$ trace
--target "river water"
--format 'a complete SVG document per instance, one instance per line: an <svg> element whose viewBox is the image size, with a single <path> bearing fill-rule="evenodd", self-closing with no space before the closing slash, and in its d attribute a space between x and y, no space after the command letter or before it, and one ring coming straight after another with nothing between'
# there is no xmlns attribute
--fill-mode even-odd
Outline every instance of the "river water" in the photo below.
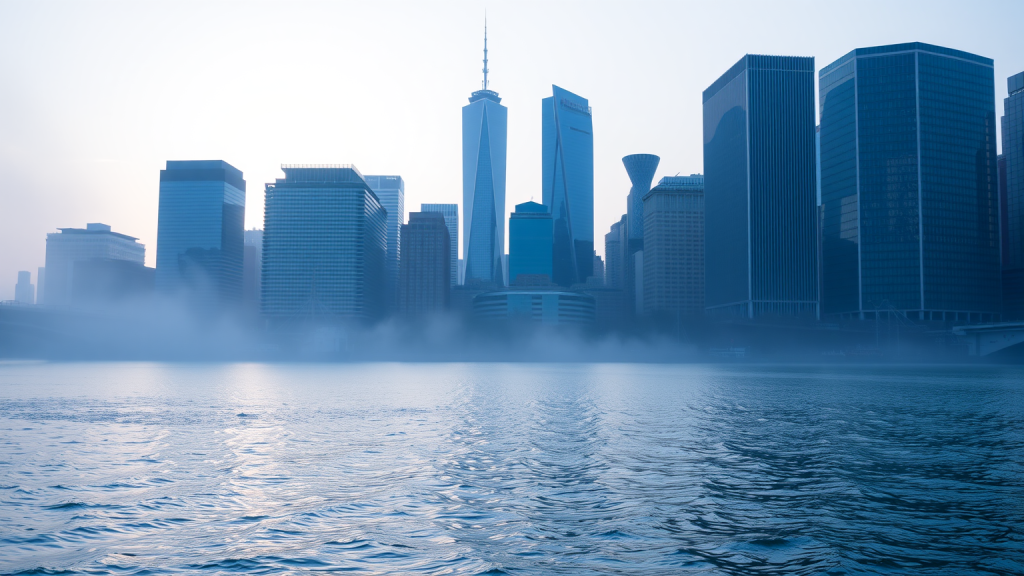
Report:
<svg viewBox="0 0 1024 576"><path fill-rule="evenodd" d="M1024 369L1017 367L838 367L585 364L286 364L0 363L0 573L86 572L91 574L345 572L353 574L1024 574Z"/></svg>

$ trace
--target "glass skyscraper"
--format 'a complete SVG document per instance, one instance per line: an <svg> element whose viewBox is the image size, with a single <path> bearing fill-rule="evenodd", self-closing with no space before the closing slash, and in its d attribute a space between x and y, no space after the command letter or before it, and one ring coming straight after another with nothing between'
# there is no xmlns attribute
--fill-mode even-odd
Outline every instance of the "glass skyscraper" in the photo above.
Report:
<svg viewBox="0 0 1024 576"><path fill-rule="evenodd" d="M404 219L404 182L400 175L367 175L364 179L376 195L387 213L387 249L388 303L391 304L397 296L397 291L401 253L401 241L400 232Z"/></svg>
<svg viewBox="0 0 1024 576"><path fill-rule="evenodd" d="M509 219L509 273L510 285L539 281L550 282L552 273L552 229L551 215L546 206L531 201L516 205L516 209ZM531 280L518 279L520 275L534 276ZM541 280L541 275L547 278Z"/></svg>
<svg viewBox="0 0 1024 576"><path fill-rule="evenodd" d="M484 79L482 89L472 93L467 106L462 108L463 150L463 183L464 237L463 256L465 263L463 283L468 284L484 283L499 286L505 285L502 268L504 244L507 125L507 109L501 105L498 93L488 89L486 34L485 27L484 54Z"/></svg>
<svg viewBox="0 0 1024 576"><path fill-rule="evenodd" d="M708 312L752 318L764 315L817 316L815 120L814 59L809 57L746 55L703 92L703 120L705 183L705 305Z"/></svg>
<svg viewBox="0 0 1024 576"><path fill-rule="evenodd" d="M552 86L553 96L542 100L542 178L543 202L551 211L553 223L553 282L565 286L585 282L593 273L594 237L593 225L594 181L592 111L587 100L557 86Z"/></svg>
<svg viewBox="0 0 1024 576"><path fill-rule="evenodd" d="M298 321L318 323L345 320L371 321L381 316L385 308L386 256L387 252L386 211L356 168L350 165L283 165L284 178L266 186L262 276L262 313L279 326Z"/></svg>
<svg viewBox="0 0 1024 576"><path fill-rule="evenodd" d="M1004 115L1002 119L1002 149L1000 173L1003 195L1001 199L1003 211L1003 289L1004 315L1007 320L1024 320L1024 71L1007 78L1008 95L1004 100Z"/></svg>
<svg viewBox="0 0 1024 576"><path fill-rule="evenodd" d="M823 314L872 319L879 312L899 311L916 320L960 321L991 320L1001 311L995 127L993 60L962 51L918 43L856 49L819 71L823 274Z"/></svg>
<svg viewBox="0 0 1024 576"><path fill-rule="evenodd" d="M451 286L458 285L458 280L459 260L458 256L459 236L459 217L458 204L428 204L421 204L421 212L438 212L442 214L449 233L450 242L451 258L450 275L451 273Z"/></svg>
<svg viewBox="0 0 1024 576"><path fill-rule="evenodd" d="M605 236L605 286L609 288L615 288L619 289L623 288L623 258L622 239L623 235L621 231L624 226L628 218L624 214L619 221L612 224L609 231Z"/></svg>
<svg viewBox="0 0 1024 576"><path fill-rule="evenodd" d="M240 301L242 293L244 211L246 185L241 171L221 160L203 161L167 161L165 170L160 171L160 189L155 280L157 290L167 294L188 289L190 296L208 304Z"/></svg>

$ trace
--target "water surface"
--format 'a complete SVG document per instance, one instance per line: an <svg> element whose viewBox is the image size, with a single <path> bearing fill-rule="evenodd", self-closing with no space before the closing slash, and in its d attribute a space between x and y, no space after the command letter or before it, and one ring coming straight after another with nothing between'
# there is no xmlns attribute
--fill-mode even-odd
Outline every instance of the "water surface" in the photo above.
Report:
<svg viewBox="0 0 1024 576"><path fill-rule="evenodd" d="M0 573L86 572L92 574L337 572L451 574L1024 574L1024 372L1020 367L857 368L659 365L388 364L314 365L93 363L69 364L0 364Z"/></svg>

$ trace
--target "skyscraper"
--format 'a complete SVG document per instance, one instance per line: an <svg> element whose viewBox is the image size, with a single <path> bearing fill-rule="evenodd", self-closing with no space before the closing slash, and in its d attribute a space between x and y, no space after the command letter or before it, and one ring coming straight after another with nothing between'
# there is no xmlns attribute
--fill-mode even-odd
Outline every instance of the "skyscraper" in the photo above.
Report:
<svg viewBox="0 0 1024 576"><path fill-rule="evenodd" d="M381 316L385 307L386 257L387 249L386 212L357 169L350 165L282 165L286 177L266 186L262 280L262 313L278 326L301 320L316 323L343 320L371 321Z"/></svg>
<svg viewBox="0 0 1024 576"><path fill-rule="evenodd" d="M1002 157L1003 166L1000 170L1001 184L1004 188L1003 221L1005 225L1003 232L1005 239L1003 259L1003 309L1006 320L1024 320L1024 71L1007 78L1008 95L1004 100L1004 115L1001 119L1002 125Z"/></svg>
<svg viewBox="0 0 1024 576"><path fill-rule="evenodd" d="M765 315L817 315L816 212L814 58L746 55L703 92L705 191L705 304L707 312L753 318Z"/></svg>
<svg viewBox="0 0 1024 576"><path fill-rule="evenodd" d="M382 176L378 175L363 176L369 186L374 192L387 212L387 263L388 285L388 304L392 305L393 300L397 295L397 291L401 250L401 244L400 231L405 217L404 206L404 182L401 176L395 175Z"/></svg>
<svg viewBox="0 0 1024 576"><path fill-rule="evenodd" d="M24 304L30 305L35 304L35 287L31 283L31 272L27 271L18 271L18 280L15 287L15 301Z"/></svg>
<svg viewBox="0 0 1024 576"><path fill-rule="evenodd" d="M509 272L510 286L526 282L533 283L550 283L552 273L552 229L551 215L546 206L531 201L517 205L514 213L510 215L509 228Z"/></svg>
<svg viewBox="0 0 1024 576"><path fill-rule="evenodd" d="M55 306L67 306L73 303L77 275L82 274L85 267L95 268L108 261L125 261L137 268L140 275L146 273L144 269L145 246L137 242L136 238L112 232L109 225L98 223L88 223L85 229L61 228L59 233L48 233L46 243L46 278L44 300L45 304ZM88 276L96 276L92 272Z"/></svg>
<svg viewBox="0 0 1024 576"><path fill-rule="evenodd" d="M458 247L459 245L459 219L458 204L421 204L421 212L438 212L442 214L449 232L451 256L451 286L458 285L459 269Z"/></svg>
<svg viewBox="0 0 1024 576"><path fill-rule="evenodd" d="M263 231L259 229L244 230L243 286L243 301L247 309L251 312L258 312L259 308L262 271L262 257Z"/></svg>
<svg viewBox="0 0 1024 576"><path fill-rule="evenodd" d="M243 173L224 161L167 161L165 170L160 171L160 192L157 243L156 276L157 291L171 293L187 290L192 298L209 305L221 302L237 302L241 299L242 285L245 184Z"/></svg>
<svg viewBox="0 0 1024 576"><path fill-rule="evenodd" d="M552 86L553 96L542 100L542 177L543 203L552 212L554 245L553 250L553 282L565 286L584 282L593 272L594 238L593 227L594 179L593 156L592 111L587 100L557 86Z"/></svg>
<svg viewBox="0 0 1024 576"><path fill-rule="evenodd" d="M918 42L853 50L820 71L820 84L823 278L823 314L867 319L895 310L915 320L959 321L992 320L1000 311L1000 286L993 60L968 53Z"/></svg>
<svg viewBox="0 0 1024 576"><path fill-rule="evenodd" d="M450 238L443 214L436 212L412 212L409 216L409 222L401 226L402 244L404 250L401 262L398 303L398 310L408 318L417 318L448 309L451 290L450 277Z"/></svg>
<svg viewBox="0 0 1024 576"><path fill-rule="evenodd" d="M704 177L698 174L685 177L665 177L643 198L645 227L644 246L643 311L648 316L677 318L697 316L704 314Z"/></svg>
<svg viewBox="0 0 1024 576"><path fill-rule="evenodd" d="M619 221L612 224L609 231L605 236L605 286L609 288L623 289L624 270L622 239L624 235L621 230L626 226L627 216L623 215Z"/></svg>
<svg viewBox="0 0 1024 576"><path fill-rule="evenodd" d="M638 302L637 283L636 259L633 255L644 249L644 204L643 199L651 189L651 185L660 160L658 156L650 154L634 154L623 157L622 161L631 182L631 187L627 197L627 218L625 256L624 285L630 309L643 308L642 301Z"/></svg>
<svg viewBox="0 0 1024 576"><path fill-rule="evenodd" d="M485 23L483 80L482 89L472 93L467 106L462 108L463 148L463 185L464 237L463 256L465 263L463 283L470 284L482 283L503 286L502 259L504 252L504 241L507 126L507 109L502 106L497 92L489 90L486 29Z"/></svg>

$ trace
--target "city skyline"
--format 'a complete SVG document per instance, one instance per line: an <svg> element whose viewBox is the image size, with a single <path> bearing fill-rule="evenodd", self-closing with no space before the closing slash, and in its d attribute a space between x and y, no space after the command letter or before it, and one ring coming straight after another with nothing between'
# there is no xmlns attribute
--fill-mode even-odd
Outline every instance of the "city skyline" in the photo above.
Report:
<svg viewBox="0 0 1024 576"><path fill-rule="evenodd" d="M461 201L451 183L459 177L458 113L466 93L479 88L483 5L466 3L438 12L408 4L399 12L372 7L324 8L325 13L351 13L371 23L390 19L403 30L427 19L441 27L443 40L414 31L405 43L369 54L348 49L353 39L309 40L290 48L279 42L246 55L259 30L278 24L281 14L308 15L320 10L313 4L251 7L212 3L209 22L199 24L159 3L146 8L123 5L118 10L68 4L56 13L27 5L2 7L8 49L0 62L14 89L3 97L5 134L0 137L0 169L8 184L0 194L6 209L0 239L6 247L0 257L0 299L12 299L16 272L42 266L44 234L101 220L149 245L147 265L155 264L158 187L154 173L166 160L222 158L247 174L246 229L262 227L262 185L272 181L285 162L353 162L370 172L402 174L408 184L408 203ZM615 3L582 15L570 5L555 5L547 19L539 18L539 5L516 10L500 2L488 5L491 80L498 83L510 111L506 217L516 203L540 198L541 125L536 111L554 83L586 95L595 109L595 241L622 214L622 192L630 186L618 159L639 150L663 157L657 176L703 172L700 148L700 92L744 52L815 56L817 70L856 47L923 41L995 59L997 117L1002 115L1005 78L1024 70L1024 57L1011 50L1007 26L1022 9L1017 4L993 2L954 19L940 8L922 14L920 3L889 6L882 21L858 13L845 30L819 30L812 23L825 15L801 17L798 3L778 14L747 4L747 17L736 27L714 26L720 37L691 37L679 27L685 21L723 22L728 9L703 6L644 4L640 11ZM263 90L260 75L272 74L286 61L307 70L327 63L340 53L362 78L384 79L400 58L437 60L443 64L438 70L405 72L404 84L417 86L415 104L401 91L371 90L369 96L338 95L329 80L313 80L336 100ZM626 47L606 48L598 39L617 21L632 25ZM196 82L173 101L153 84L164 79ZM214 71L250 88L230 87L217 94L201 88L201 81L213 80ZM318 122L352 135L325 146ZM189 29L194 46L170 49L173 34ZM81 87L73 98L51 88L54 79ZM247 37L225 30L216 25L237 16ZM159 21L150 38L140 37L131 24ZM650 84L642 107L635 106L637 82ZM104 32L104 41L82 35L91 24ZM659 72L668 63L684 66L677 76ZM578 25L556 35L549 32L578 17ZM409 126L403 143L395 143L394 129ZM654 32L664 28L681 30L666 40ZM767 23L772 33L752 31L755 22ZM430 48L414 53L407 42L420 42ZM44 29L33 25L43 17L54 24ZM984 17L986 34L971 32ZM371 132L383 123L390 129L378 137ZM806 30L798 39L779 31ZM869 4L865 12L881 11L883 4ZM25 38L22 29L35 30L36 39ZM527 24L539 26L537 34L527 34ZM61 33L60 42L41 29ZM694 51L701 41L712 50ZM270 115L251 113L262 106ZM637 56L656 54L640 63ZM603 255L603 241L594 246Z"/></svg>

